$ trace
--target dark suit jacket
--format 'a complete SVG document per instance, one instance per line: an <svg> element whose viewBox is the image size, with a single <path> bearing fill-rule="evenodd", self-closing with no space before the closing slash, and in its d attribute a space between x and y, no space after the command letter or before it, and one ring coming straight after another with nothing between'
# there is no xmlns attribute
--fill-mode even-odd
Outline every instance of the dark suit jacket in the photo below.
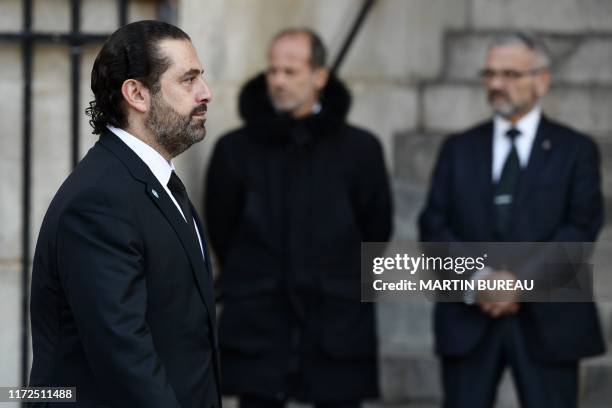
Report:
<svg viewBox="0 0 612 408"><path fill-rule="evenodd" d="M600 187L599 154L596 145L586 136L543 117L538 128L528 164L521 177L513 211L513 228L508 241L519 242L555 241L560 242L594 242L603 222L603 202ZM493 123L489 121L463 133L449 137L442 146L434 172L430 192L419 222L421 241L458 242L494 242L492 160ZM594 303L524 303L519 314L530 349L537 358L553 361L571 360L602 353L604 344ZM470 306L460 303L438 303L436 307L434 320L437 352L443 355L463 355L471 351L485 333L491 320L475 306Z"/></svg>
<svg viewBox="0 0 612 408"><path fill-rule="evenodd" d="M47 211L37 243L32 275L31 314L34 357L30 380L30 386L76 386L77 399L85 406L142 407L215 407L220 405L214 299L210 264L204 261L198 242L166 192L143 161L113 133L103 135L60 188Z"/></svg>

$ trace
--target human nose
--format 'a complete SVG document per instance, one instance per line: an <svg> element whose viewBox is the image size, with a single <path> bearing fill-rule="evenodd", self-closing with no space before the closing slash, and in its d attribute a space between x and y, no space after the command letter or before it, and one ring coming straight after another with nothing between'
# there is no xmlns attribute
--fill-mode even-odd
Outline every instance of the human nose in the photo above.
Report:
<svg viewBox="0 0 612 408"><path fill-rule="evenodd" d="M213 97L211 90L207 83L204 79L201 79L201 86L200 86L196 95L197 99L197 103L205 103L207 104L211 102Z"/></svg>
<svg viewBox="0 0 612 408"><path fill-rule="evenodd" d="M485 80L486 86L491 89L504 89L506 84L506 80L504 79L502 75L494 75Z"/></svg>
<svg viewBox="0 0 612 408"><path fill-rule="evenodd" d="M282 72L278 71L274 71L269 73L268 78L270 84L274 87L281 87L285 84L286 80L286 77Z"/></svg>

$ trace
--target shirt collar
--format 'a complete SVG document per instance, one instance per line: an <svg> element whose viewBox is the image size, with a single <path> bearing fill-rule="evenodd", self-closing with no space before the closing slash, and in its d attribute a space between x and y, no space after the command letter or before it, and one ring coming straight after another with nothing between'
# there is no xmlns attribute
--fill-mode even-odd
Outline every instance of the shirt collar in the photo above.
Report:
<svg viewBox="0 0 612 408"><path fill-rule="evenodd" d="M496 134L505 135L508 130L513 127L520 131L520 135L525 135L527 139L534 139L542 114L541 106L538 104L514 125L506 119L497 114L494 118L494 128Z"/></svg>
<svg viewBox="0 0 612 408"><path fill-rule="evenodd" d="M107 128L123 141L149 168L153 174L162 186L166 186L170 178L172 172L175 168L171 160L169 163L162 155L149 145L131 134L122 129L107 125Z"/></svg>

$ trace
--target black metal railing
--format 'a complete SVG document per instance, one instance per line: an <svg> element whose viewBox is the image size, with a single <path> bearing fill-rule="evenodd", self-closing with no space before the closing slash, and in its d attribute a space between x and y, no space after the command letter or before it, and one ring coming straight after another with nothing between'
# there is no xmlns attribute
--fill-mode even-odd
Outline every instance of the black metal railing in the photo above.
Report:
<svg viewBox="0 0 612 408"><path fill-rule="evenodd" d="M33 0L22 0L22 8L23 24L20 32L0 32L0 42L16 43L21 45L23 85L22 150L22 191L21 260L22 290L20 343L21 353L21 385L27 385L29 370L29 300L31 244L32 176L32 102L33 56L34 43L61 43L69 45L71 78L70 85L71 163L74 168L80 157L79 148L80 134L79 130L80 116L80 70L83 44L102 43L111 33L82 33L80 29L81 15L81 0L71 0L70 7L71 23L69 32L65 33L34 32L33 27ZM128 0L117 0L119 26L126 24L128 15Z"/></svg>

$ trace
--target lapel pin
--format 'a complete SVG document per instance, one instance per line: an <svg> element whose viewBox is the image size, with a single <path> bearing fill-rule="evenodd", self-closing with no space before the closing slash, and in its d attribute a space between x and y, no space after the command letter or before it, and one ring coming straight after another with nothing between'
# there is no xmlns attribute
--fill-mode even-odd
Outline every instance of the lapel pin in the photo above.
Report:
<svg viewBox="0 0 612 408"><path fill-rule="evenodd" d="M155 198L159 198L159 196L156 190L154 189L152 189L151 192L155 197Z"/></svg>
<svg viewBox="0 0 612 408"><path fill-rule="evenodd" d="M552 145L549 139L543 141L542 146L543 150L550 150L552 146Z"/></svg>

